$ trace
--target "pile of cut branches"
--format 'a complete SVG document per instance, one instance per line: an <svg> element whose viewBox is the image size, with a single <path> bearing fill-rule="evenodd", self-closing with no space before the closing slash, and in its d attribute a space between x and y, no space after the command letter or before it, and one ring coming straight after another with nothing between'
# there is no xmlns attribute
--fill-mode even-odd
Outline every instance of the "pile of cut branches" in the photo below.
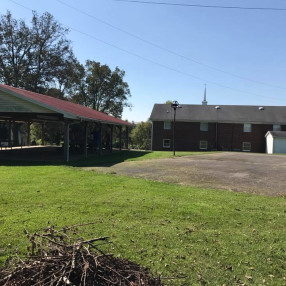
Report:
<svg viewBox="0 0 286 286"><path fill-rule="evenodd" d="M163 285L159 278L155 278L149 273L147 269L142 267L137 264L127 260L116 258L111 254L106 254L98 247L103 244L110 243L107 237L99 237L88 240L80 239L75 239L76 235L76 227L74 226L57 230L53 227L49 227L42 233L29 234L26 230L27 236L31 243L28 252L27 258L23 260L18 256L5 267L0 270L0 286L22 286L35 285L42 286L47 285L56 286L68 285L72 286L111 285L133 286L142 285L149 285L156 286Z"/></svg>

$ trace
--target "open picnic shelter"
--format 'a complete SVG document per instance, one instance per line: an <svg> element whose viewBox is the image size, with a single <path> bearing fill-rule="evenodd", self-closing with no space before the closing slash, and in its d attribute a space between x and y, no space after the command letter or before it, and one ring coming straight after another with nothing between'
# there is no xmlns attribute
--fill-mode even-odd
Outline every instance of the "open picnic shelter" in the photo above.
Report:
<svg viewBox="0 0 286 286"><path fill-rule="evenodd" d="M83 143L81 144L81 151L83 156L87 157L90 138L97 137L92 140L96 142L98 153L102 153L102 130L108 130L108 149L112 151L114 139L114 133L118 134L119 144L118 148L120 151L123 147L123 128L125 128L125 148L128 148L128 132L132 124L123 120L110 116L106 114L78 104L22 89L0 84L0 123L8 127L8 133L5 139L2 134L0 128L0 153L3 148L3 150L31 146L31 141L30 128L32 123L40 123L42 127L42 145L44 145L44 132L46 123L51 122L62 126L64 133L64 142L62 146L65 161L70 161L71 131L72 125L77 124L83 129L82 138L76 138ZM26 124L25 140L15 139L15 132L13 128L17 123ZM114 128L118 128L117 132L114 132ZM23 152L27 148L22 148Z"/></svg>

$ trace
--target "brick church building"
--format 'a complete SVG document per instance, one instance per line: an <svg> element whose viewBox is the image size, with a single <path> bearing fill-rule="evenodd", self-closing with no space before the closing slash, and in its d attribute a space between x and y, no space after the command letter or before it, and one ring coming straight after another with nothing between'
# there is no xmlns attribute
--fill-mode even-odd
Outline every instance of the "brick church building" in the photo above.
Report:
<svg viewBox="0 0 286 286"><path fill-rule="evenodd" d="M182 104L176 111L175 134L175 146L177 151L198 151L203 150L236 151L259 152L264 153L266 150L266 143L265 136L268 131L286 131L286 106L254 106L232 105L208 105L205 97L201 105L196 105ZM155 104L152 111L150 119L152 122L152 150L173 150L174 110L170 104Z"/></svg>

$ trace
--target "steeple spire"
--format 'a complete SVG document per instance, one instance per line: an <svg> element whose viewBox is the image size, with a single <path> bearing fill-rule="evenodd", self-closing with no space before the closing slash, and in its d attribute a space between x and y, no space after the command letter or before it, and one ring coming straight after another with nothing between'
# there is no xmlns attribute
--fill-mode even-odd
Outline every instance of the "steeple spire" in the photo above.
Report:
<svg viewBox="0 0 286 286"><path fill-rule="evenodd" d="M206 96L206 85L205 83L204 97L203 102L202 100L202 105L207 105L208 101L207 103Z"/></svg>

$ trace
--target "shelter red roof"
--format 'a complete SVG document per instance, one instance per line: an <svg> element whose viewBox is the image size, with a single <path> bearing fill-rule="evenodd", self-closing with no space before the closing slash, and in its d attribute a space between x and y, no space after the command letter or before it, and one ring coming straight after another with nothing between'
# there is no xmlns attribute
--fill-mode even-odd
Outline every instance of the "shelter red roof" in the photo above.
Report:
<svg viewBox="0 0 286 286"><path fill-rule="evenodd" d="M84 106L67 101L58 99L53 97L33 92L22 89L0 84L0 88L5 91L12 94L17 95L23 98L33 102L37 104L38 102L42 106L49 108L63 114L68 114L79 119L86 120L91 120L103 122L112 124L121 125L131 125L130 123L125 121L108 115L102 112L100 112Z"/></svg>

